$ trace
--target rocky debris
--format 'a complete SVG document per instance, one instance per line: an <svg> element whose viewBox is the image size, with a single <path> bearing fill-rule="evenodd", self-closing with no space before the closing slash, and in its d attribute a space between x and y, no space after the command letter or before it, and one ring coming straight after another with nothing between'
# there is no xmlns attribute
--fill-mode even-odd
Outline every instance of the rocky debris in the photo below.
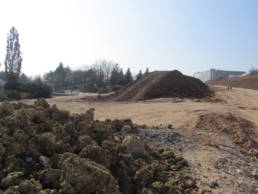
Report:
<svg viewBox="0 0 258 194"><path fill-rule="evenodd" d="M218 134L219 131L209 131L209 128L198 130L189 128L189 132L184 134L178 133L177 129L169 129L167 125L161 125L150 127L140 128L138 133L141 138L141 141L145 140L150 145L156 146L160 148L160 152L163 149L169 148L169 150L165 150L160 154L164 159L175 158L175 155L179 156L183 156L189 160L189 165L191 169L191 176L195 177L197 181L197 185L199 186L199 193L257 193L257 160L246 152L243 151L240 146L234 143L232 137L221 133ZM152 183L153 188L160 188L163 184L157 181L157 182ZM188 165L183 159L181 162L182 166ZM146 192L153 192L148 187ZM230 113L225 116L230 117ZM177 166L173 166L174 169ZM179 165L180 162L176 163ZM190 136L189 134L194 134Z"/></svg>
<svg viewBox="0 0 258 194"><path fill-rule="evenodd" d="M223 133L226 135L230 136L235 144L239 145L254 157L258 158L258 141L257 143L258 136L255 132L253 124L249 121L238 116L236 116L229 112L225 113L226 114L212 113L204 114L200 115L199 119L196 125L196 128L200 130L211 131L217 133Z"/></svg>
<svg viewBox="0 0 258 194"><path fill-rule="evenodd" d="M178 157L170 150L151 147L140 139L139 132L136 126L129 120L107 120L103 122L94 120L93 108L84 114L80 114L70 115L69 112L59 110L55 105L51 106L44 100L40 99L32 105L28 105L21 103L11 103L5 102L0 105L0 193L82 193L123 193L127 194L134 193L193 193L198 191L195 181L189 176L190 172L187 161L182 158Z"/></svg>
<svg viewBox="0 0 258 194"><path fill-rule="evenodd" d="M150 144L159 147L166 147L174 150L178 150L182 149L182 147L188 148L197 146L197 142L196 138L188 136L184 136L177 132L171 127L173 126L158 126L150 129L151 128L143 129L139 129L139 135L141 139L145 140Z"/></svg>
<svg viewBox="0 0 258 194"><path fill-rule="evenodd" d="M137 133L138 132L137 128L133 128L129 125L124 125L121 130L122 132L129 133Z"/></svg>

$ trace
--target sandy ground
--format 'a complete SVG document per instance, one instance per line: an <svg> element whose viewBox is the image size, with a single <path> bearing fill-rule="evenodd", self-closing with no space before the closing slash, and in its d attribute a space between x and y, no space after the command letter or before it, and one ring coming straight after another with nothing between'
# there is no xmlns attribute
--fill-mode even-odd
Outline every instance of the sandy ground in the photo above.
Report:
<svg viewBox="0 0 258 194"><path fill-rule="evenodd" d="M81 100L81 96L56 97L48 100L49 104L56 104L61 109L67 110L73 113L81 113L90 108L95 108L95 119L101 120L110 119L122 119L129 118L138 124L145 124L149 126L163 124L171 124L177 128L188 126L190 126L195 123L200 113L211 112L231 112L247 119L253 122L258 126L258 91L254 90L246 89L234 88L233 91L228 91L223 87L219 86L215 86L216 93L216 97L225 101L220 103L202 102L198 102L195 100L162 99L158 99L134 103L116 102L88 102L84 100ZM23 100L27 103L32 103L34 100Z"/></svg>
<svg viewBox="0 0 258 194"><path fill-rule="evenodd" d="M149 143L160 144L160 140L165 141L161 146L168 146L175 151L176 154L181 155L189 162L193 175L197 180L199 186L205 190L214 193L258 193L258 164L257 160L246 155L238 145L235 145L229 137L222 134L213 134L208 131L199 131L195 129L195 125L198 119L200 114L213 112L220 113L230 112L236 115L249 120L254 123L256 132L258 135L258 91L256 90L233 88L233 91L227 91L223 86L212 86L216 93L215 97L219 102L211 101L212 102L184 99L158 99L133 103L117 102L89 102L82 99L82 96L64 97L57 97L47 100L51 104L55 104L61 109L67 110L73 113L81 113L90 108L95 108L95 119L101 120L110 119L125 119L130 118L134 123L141 124L145 124L148 126L155 126L172 124L174 130L168 131L168 129L161 130L160 133L155 131L147 131L144 137L150 136ZM168 144L171 138L178 138L177 143ZM33 103L33 100L23 100L27 103ZM175 133L180 134L175 136Z"/></svg>

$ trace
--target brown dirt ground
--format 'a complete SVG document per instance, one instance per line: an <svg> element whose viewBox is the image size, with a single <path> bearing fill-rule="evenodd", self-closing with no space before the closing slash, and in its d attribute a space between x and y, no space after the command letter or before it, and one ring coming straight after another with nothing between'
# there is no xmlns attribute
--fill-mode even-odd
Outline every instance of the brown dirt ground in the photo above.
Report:
<svg viewBox="0 0 258 194"><path fill-rule="evenodd" d="M216 93L214 98L209 100L182 99L174 98L167 98L136 102L89 102L82 100L82 96L66 97L58 97L47 100L51 104L55 104L61 109L68 110L73 113L81 113L90 108L95 108L95 118L100 120L111 119L123 119L130 118L137 124L151 126L165 125L172 124L176 131L186 137L194 138L190 142L190 146L183 143L177 145L175 152L185 158L190 164L192 168L193 174L198 180L198 185L214 193L258 193L258 167L258 161L250 155L239 145L235 144L232 136L219 133L215 130L204 130L196 127L201 115L206 115L213 114L224 115L230 112L234 117L246 119L252 122L252 136L257 142L258 132L258 91L254 90L235 88L231 91L227 91L223 86L211 86ZM33 103L33 100L23 100L27 103Z"/></svg>
<svg viewBox="0 0 258 194"><path fill-rule="evenodd" d="M188 127L192 128L195 124L200 114L212 112L222 113L231 112L253 122L258 127L258 91L246 89L233 88L233 91L227 91L223 86L214 86L212 89L216 91L216 96L211 100L204 100L169 98L163 98L143 101L135 102L89 102L84 100L82 96L55 97L47 100L50 104L56 104L61 109L70 111L72 113L82 113L91 108L95 108L95 119L104 120L107 118L112 119L122 119L131 118L136 124L145 124L149 126L164 124L162 125L172 124L177 128ZM27 103L32 104L35 100L22 100Z"/></svg>
<svg viewBox="0 0 258 194"><path fill-rule="evenodd" d="M232 78L225 80L213 81L208 84L210 85L220 85L225 86L229 83L234 87L250 89L253 89L258 90L258 74L254 75L249 75L241 77Z"/></svg>

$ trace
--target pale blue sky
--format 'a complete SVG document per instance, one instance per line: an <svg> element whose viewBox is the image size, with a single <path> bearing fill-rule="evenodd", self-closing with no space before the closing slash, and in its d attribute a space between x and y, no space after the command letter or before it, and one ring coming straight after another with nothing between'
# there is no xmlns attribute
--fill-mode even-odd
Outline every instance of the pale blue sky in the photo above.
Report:
<svg viewBox="0 0 258 194"><path fill-rule="evenodd" d="M127 0L16 0L0 0L0 60L3 65L6 49L6 36L12 26L16 27L20 34L20 42L23 55L23 71L28 74L41 74L55 68L60 61L73 68L89 65L100 59L111 60L117 62L125 69L129 66L135 74L140 69L144 69L148 66L152 70L170 70L177 69L191 76L194 72L215 68L229 70L243 70L247 71L253 66L258 67L258 0L252 0ZM5 69L2 64L1 70Z"/></svg>

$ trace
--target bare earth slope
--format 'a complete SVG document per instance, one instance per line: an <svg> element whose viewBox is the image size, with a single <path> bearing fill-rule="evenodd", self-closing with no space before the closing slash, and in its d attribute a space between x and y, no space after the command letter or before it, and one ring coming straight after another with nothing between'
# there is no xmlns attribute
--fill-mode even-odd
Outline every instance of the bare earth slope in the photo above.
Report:
<svg viewBox="0 0 258 194"><path fill-rule="evenodd" d="M144 94L147 91L152 87L152 85L160 81L160 79L168 73L169 72L155 71L157 72L153 72L139 80L123 88L119 91L118 92L116 98L115 96L115 100L119 100L124 101L129 100L134 101L139 100L143 100Z"/></svg>
<svg viewBox="0 0 258 194"><path fill-rule="evenodd" d="M116 93L112 96L114 100L119 101L131 101L144 100L156 98L176 97L185 98L201 98L206 97L211 95L211 93L207 86L197 79L184 75L175 69L174 71L156 71L149 74L145 76L141 79L123 88Z"/></svg>
<svg viewBox="0 0 258 194"><path fill-rule="evenodd" d="M231 83L233 87L244 88L249 89L253 89L258 90L258 74L254 75L249 75L241 77L231 78L226 80L222 80L214 81L210 82L209 85L221 85L225 86L228 84L226 83Z"/></svg>

